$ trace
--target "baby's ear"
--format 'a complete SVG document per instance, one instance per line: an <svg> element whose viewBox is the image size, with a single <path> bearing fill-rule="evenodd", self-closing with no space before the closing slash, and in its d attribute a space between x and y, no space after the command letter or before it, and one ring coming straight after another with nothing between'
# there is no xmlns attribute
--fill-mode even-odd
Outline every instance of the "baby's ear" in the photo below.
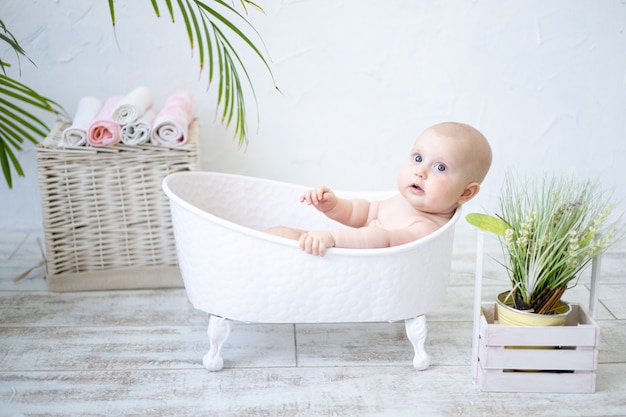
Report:
<svg viewBox="0 0 626 417"><path fill-rule="evenodd" d="M476 182L471 182L465 189L461 195L458 201L459 204L463 204L467 202L476 196L480 190L480 184Z"/></svg>

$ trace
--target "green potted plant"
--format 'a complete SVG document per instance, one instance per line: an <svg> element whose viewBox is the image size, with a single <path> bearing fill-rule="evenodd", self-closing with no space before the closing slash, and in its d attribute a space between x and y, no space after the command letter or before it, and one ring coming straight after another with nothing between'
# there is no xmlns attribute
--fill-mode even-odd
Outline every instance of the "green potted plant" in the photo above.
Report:
<svg viewBox="0 0 626 417"><path fill-rule="evenodd" d="M496 305L500 322L513 310L523 311L523 315L538 318L544 317L555 323L537 323L543 325L563 324L570 306L562 301L563 293L576 283L581 273L593 259L607 249L618 237L618 221L613 214L613 205L606 194L595 182L558 176L545 176L540 178L522 179L518 176L507 173L499 201L499 213L495 216L478 213L470 213L465 217L469 223L485 231L495 233L500 241L504 256L503 264L507 272L511 288L499 295ZM519 319L511 318L511 324Z"/></svg>

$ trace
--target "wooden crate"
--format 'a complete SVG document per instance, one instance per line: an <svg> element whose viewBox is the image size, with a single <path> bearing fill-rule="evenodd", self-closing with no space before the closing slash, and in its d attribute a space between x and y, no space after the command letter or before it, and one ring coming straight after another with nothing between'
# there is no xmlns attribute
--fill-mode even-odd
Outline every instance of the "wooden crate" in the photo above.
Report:
<svg viewBox="0 0 626 417"><path fill-rule="evenodd" d="M523 327L505 326L498 323L495 303L485 303L481 301L482 291L484 248L484 232L479 231L477 237L472 349L472 375L482 391L501 392L589 393L595 392L596 370L598 361L599 327L594 320L598 307L599 280L601 263L601 255L596 256L592 261L589 306L588 310L579 304L573 304L564 326L544 327Z"/></svg>
<svg viewBox="0 0 626 417"><path fill-rule="evenodd" d="M595 392L596 372L598 361L599 327L582 305L574 304L564 326L550 327L513 327L498 324L495 304L483 303L478 329L478 354L476 358L477 379L482 391L497 392L548 392L571 393L590 393Z"/></svg>
<svg viewBox="0 0 626 417"><path fill-rule="evenodd" d="M182 279L178 268L168 200L161 188L162 180L170 173L196 169L198 157L197 142L199 131L198 122L194 121L190 127L188 144L177 147L156 146L149 144L134 146L119 145L99 148L87 146L58 148L61 132L68 125L60 122L55 125L50 134L37 148L38 170L42 204L46 252L46 268L50 291L71 291L171 287L183 287Z"/></svg>

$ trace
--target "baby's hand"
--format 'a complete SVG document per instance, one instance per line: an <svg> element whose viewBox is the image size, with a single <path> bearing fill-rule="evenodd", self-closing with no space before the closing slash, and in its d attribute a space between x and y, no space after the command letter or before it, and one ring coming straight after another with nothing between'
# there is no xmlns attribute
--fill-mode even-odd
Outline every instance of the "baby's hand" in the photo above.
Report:
<svg viewBox="0 0 626 417"><path fill-rule="evenodd" d="M332 209L337 203L337 198L333 192L333 191L326 187L322 186L316 189L310 190L300 197L300 202L305 202L310 205L314 205L318 210L322 212L326 212Z"/></svg>
<svg viewBox="0 0 626 417"><path fill-rule="evenodd" d="M310 231L302 234L299 239L299 245L300 249L310 254L318 256L324 256L327 248L335 246L334 238L330 232L324 231Z"/></svg>

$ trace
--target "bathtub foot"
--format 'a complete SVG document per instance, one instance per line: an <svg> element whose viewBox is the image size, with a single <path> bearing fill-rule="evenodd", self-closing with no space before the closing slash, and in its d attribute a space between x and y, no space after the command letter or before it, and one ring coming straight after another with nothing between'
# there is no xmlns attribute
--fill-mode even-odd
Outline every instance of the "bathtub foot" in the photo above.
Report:
<svg viewBox="0 0 626 417"><path fill-rule="evenodd" d="M427 327L425 314L414 318L405 320L405 326L408 338L414 347L415 353L413 361L413 365L416 370L424 370L428 368L430 360L428 355L425 350L424 346L427 334Z"/></svg>
<svg viewBox="0 0 626 417"><path fill-rule="evenodd" d="M230 325L227 319L214 315L210 315L209 319L208 332L210 346L209 351L203 358L203 364L206 369L210 371L220 371L223 367L223 360L221 354L222 348L230 333Z"/></svg>

